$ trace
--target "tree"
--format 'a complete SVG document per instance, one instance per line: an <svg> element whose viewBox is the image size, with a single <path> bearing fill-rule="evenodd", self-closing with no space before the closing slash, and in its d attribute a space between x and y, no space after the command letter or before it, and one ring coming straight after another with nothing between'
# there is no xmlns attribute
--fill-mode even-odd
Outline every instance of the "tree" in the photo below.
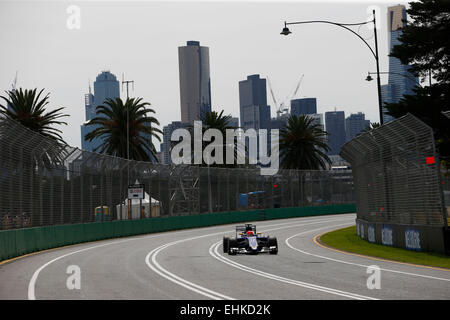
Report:
<svg viewBox="0 0 450 320"><path fill-rule="evenodd" d="M6 91L7 96L0 96L6 103L6 105L0 105L0 114L8 117L18 122L24 126L30 129L54 140L60 143L65 143L61 136L62 131L54 127L54 125L67 125L67 123L59 120L70 115L61 113L64 107L57 108L46 113L46 107L49 102L49 92L41 99L41 95L44 89L40 90L38 94L36 89L29 90L20 88L17 90Z"/></svg>
<svg viewBox="0 0 450 320"><path fill-rule="evenodd" d="M236 129L230 125L231 115L223 115L224 110L223 110L219 113L215 111L207 112L206 112L202 118L203 125L204 131L205 131L210 128L216 129L222 132L223 136L225 137L227 128L228 129Z"/></svg>
<svg viewBox="0 0 450 320"><path fill-rule="evenodd" d="M450 1L442 0L423 0L416 2L410 2L410 8L406 11L413 21L407 21L399 39L401 44L394 46L390 56L396 57L404 64L410 65L412 73L423 78L432 76L435 82L425 87L415 87L413 95L406 95L397 103L386 103L388 114L397 118L409 113L419 118L433 128L435 138L441 159L448 159L450 155L450 121L441 113L450 109L450 77L449 73L450 51Z"/></svg>
<svg viewBox="0 0 450 320"><path fill-rule="evenodd" d="M152 157L156 160L156 150L151 140L151 136L161 141L161 139L158 134L162 134L161 130L154 126L159 124L157 119L146 114L155 113L153 109L146 107L151 104L147 102L142 102L142 98L130 98L126 100L125 105L119 97L114 99L107 99L104 104L97 107L97 116L89 121L87 125L92 126L96 126L94 130L85 136L85 141L91 141L97 137L104 141L94 151L118 157L127 158L127 123L129 124L129 143L130 159L141 161L152 161ZM130 121L127 122L127 116Z"/></svg>
<svg viewBox="0 0 450 320"><path fill-rule="evenodd" d="M286 126L280 130L280 147L281 167L285 169L315 170L324 169L331 164L331 161L325 152L330 150L326 140L328 134L321 128L320 124L315 123L315 119L303 115L299 117L292 115L289 118Z"/></svg>
<svg viewBox="0 0 450 320"><path fill-rule="evenodd" d="M431 70L432 75L437 82L449 84L450 82L449 68L450 42L449 36L450 32L450 1L446 0L423 0L416 2L411 2L410 7L407 12L412 21L406 21L406 26L402 29L402 33L398 40L402 43L393 47L391 56L398 58L404 64L409 64L411 67L411 72L419 75L423 77L428 77Z"/></svg>
<svg viewBox="0 0 450 320"><path fill-rule="evenodd" d="M371 122L369 126L368 126L358 134L357 135L357 136L364 133L380 127L381 126L379 122L373 122L372 124Z"/></svg>
<svg viewBox="0 0 450 320"><path fill-rule="evenodd" d="M227 150L230 146L227 147L226 143L226 132L229 128L233 130L238 128L231 126L230 121L232 117L231 115L223 115L224 111L225 110L221 110L220 113L216 111L210 111L203 113L201 117L202 125L202 138L205 133L208 129L214 129L219 130L223 138L222 144L221 148L223 149L222 153L224 158L223 160L223 164L216 164L218 163L211 164L211 167L237 167L237 159L238 155L237 146L237 138L234 139L234 164L226 164L226 159L225 159ZM194 138L195 138L193 125L188 127L191 133L192 141L191 150L194 150ZM202 140L202 153L206 146L213 142L204 141ZM201 165L206 167L206 162L204 158ZM215 150L210 153L213 158L215 155Z"/></svg>

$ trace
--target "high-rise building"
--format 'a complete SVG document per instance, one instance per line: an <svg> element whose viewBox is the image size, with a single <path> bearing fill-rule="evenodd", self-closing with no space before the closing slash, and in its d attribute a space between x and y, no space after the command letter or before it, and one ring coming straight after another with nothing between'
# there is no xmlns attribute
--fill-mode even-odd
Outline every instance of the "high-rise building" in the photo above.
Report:
<svg viewBox="0 0 450 320"><path fill-rule="evenodd" d="M291 106L290 113L291 115L295 115L298 117L302 115L317 114L317 102L316 98L300 98L302 99L297 99L291 100Z"/></svg>
<svg viewBox="0 0 450 320"><path fill-rule="evenodd" d="M318 124L322 130L326 130L325 129L323 118L323 114L307 114L306 116L314 119L313 123L316 124Z"/></svg>
<svg viewBox="0 0 450 320"><path fill-rule="evenodd" d="M267 98L266 79L262 79L259 74L256 74L247 76L247 79L239 82L240 121L242 130L254 129L258 132L259 129L267 129L267 149L270 150L270 134L271 126L270 107L267 103ZM259 143L260 141L258 138L257 143L257 153L259 154L260 147ZM246 146L249 146L246 141Z"/></svg>
<svg viewBox="0 0 450 320"><path fill-rule="evenodd" d="M400 60L394 57L389 57L389 70L388 83L381 87L382 95L382 102L396 103L405 95L413 94L412 88L419 83L419 80L416 78L409 72L410 66L402 64ZM402 29L405 25L405 21L407 17L405 5L395 5L397 6L388 7L387 22L388 20L388 31L389 53L391 53L395 45L400 45L401 43L399 39L402 33ZM385 106L382 107L383 115L383 124L390 121L394 118L388 115L387 116Z"/></svg>
<svg viewBox="0 0 450 320"><path fill-rule="evenodd" d="M252 128L256 130L261 129L270 129L270 107L267 103L266 79L262 79L259 74L247 76L247 80L243 80L239 82L240 117L241 127L245 130Z"/></svg>
<svg viewBox="0 0 450 320"><path fill-rule="evenodd" d="M117 81L116 76L108 71L102 71L96 78L94 82L94 94L91 93L91 88L89 88L89 93L85 95L85 112L86 122L81 127L81 141L82 149L88 151L94 151L101 144L102 140L99 138L92 140L91 142L85 141L85 136L90 132L96 129L97 126L87 126L87 123L96 116L97 107L105 102L109 98L113 99L120 97L120 88L119 81Z"/></svg>
<svg viewBox="0 0 450 320"><path fill-rule="evenodd" d="M185 128L189 126L189 124L183 123L179 121L173 121L173 122L163 127L163 141L161 144L161 154L162 164L171 164L171 158L170 154L172 146L171 136L173 132L177 129L181 128Z"/></svg>
<svg viewBox="0 0 450 320"><path fill-rule="evenodd" d="M228 126L235 128L238 128L239 126L239 118L237 117L232 117L229 119Z"/></svg>
<svg viewBox="0 0 450 320"><path fill-rule="evenodd" d="M330 148L327 154L331 155L335 155L339 154L341 149L345 142L346 137L345 128L345 115L344 111L334 111L330 112L325 112L325 120L326 130L328 134L328 144Z"/></svg>
<svg viewBox="0 0 450 320"><path fill-rule="evenodd" d="M180 93L181 117L181 122L186 123L192 123L196 120L200 120L205 113L211 111L211 89L210 76L209 53L209 47L200 46L199 41L187 41L187 46L178 47L179 67Z"/></svg>
<svg viewBox="0 0 450 320"><path fill-rule="evenodd" d="M346 138L346 142L347 142L351 140L358 134L370 126L370 120L366 120L365 118L365 114L361 112L356 113L358 114L352 114L348 117L346 118L345 122Z"/></svg>
<svg viewBox="0 0 450 320"><path fill-rule="evenodd" d="M281 114L281 115L271 119L270 124L270 129L276 129L280 130L286 126L288 121L289 115L287 114Z"/></svg>

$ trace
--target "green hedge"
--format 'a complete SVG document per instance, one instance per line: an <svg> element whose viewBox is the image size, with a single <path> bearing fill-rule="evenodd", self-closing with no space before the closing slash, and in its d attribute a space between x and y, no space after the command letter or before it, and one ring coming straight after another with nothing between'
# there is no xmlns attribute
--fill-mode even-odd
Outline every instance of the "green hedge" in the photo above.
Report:
<svg viewBox="0 0 450 320"><path fill-rule="evenodd" d="M191 228L243 222L311 216L332 214L351 213L356 211L355 204L342 204L338 205L307 207L263 209L257 210L226 212L185 216L160 217L148 219L130 220L49 226L20 229L0 231L0 261L37 251L85 242L143 234Z"/></svg>

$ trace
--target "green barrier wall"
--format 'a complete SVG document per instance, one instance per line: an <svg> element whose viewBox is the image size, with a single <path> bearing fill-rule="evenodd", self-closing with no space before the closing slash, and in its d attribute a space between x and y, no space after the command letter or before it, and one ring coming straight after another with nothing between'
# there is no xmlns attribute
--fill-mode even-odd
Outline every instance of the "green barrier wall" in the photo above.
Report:
<svg viewBox="0 0 450 320"><path fill-rule="evenodd" d="M143 234L191 228L243 222L311 216L334 214L351 213L356 212L356 204L341 204L337 205L310 207L280 208L245 211L226 212L185 216L160 217L148 219L104 222L98 222L81 224L61 225L30 228L0 231L0 261L37 251L85 242Z"/></svg>

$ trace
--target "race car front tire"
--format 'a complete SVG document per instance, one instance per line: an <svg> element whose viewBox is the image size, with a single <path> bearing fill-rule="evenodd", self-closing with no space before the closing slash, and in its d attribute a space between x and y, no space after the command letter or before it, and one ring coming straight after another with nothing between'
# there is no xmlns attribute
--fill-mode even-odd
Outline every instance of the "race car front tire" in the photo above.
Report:
<svg viewBox="0 0 450 320"><path fill-rule="evenodd" d="M277 239L276 237L269 237L268 241L269 251L270 254L275 254L275 256L278 252L278 248Z"/></svg>
<svg viewBox="0 0 450 320"><path fill-rule="evenodd" d="M229 239L228 242L228 254L231 255L236 255L236 251L234 249L238 248L237 247L237 240L235 239Z"/></svg>

